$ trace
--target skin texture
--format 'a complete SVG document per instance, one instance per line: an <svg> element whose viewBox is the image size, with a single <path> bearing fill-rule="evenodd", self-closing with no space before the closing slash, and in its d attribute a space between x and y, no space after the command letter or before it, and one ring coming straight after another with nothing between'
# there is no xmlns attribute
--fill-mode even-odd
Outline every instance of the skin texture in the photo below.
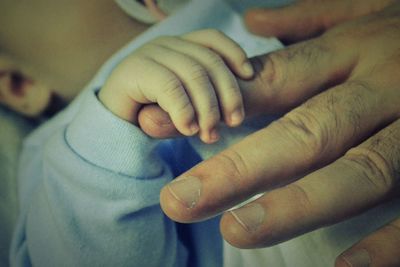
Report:
<svg viewBox="0 0 400 267"><path fill-rule="evenodd" d="M189 136L199 133L200 137L204 142L209 143L217 141L219 136L216 127L222 118L229 126L238 126L244 118L244 110L242 96L235 77L231 71L244 78L252 78L253 70L243 49L225 35L218 31L209 29L190 33L177 37L160 37L146 44L138 49L117 66L99 93L99 98L106 107L119 117L136 124L138 111L144 104L157 103L169 114L176 128L183 134ZM211 39L215 42L207 42Z"/></svg>
<svg viewBox="0 0 400 267"><path fill-rule="evenodd" d="M352 0L316 1L300 1L294 6L276 10L254 10L246 16L246 21L252 31L265 35L275 35L289 43L315 38L292 46L282 51L256 58L252 61L257 73L253 81L239 81L247 114L289 112L283 119L245 139L240 143L189 171L184 177L196 177L191 185L201 184L200 195L188 195L192 208L188 210L181 198L177 200L169 185L161 192L161 203L166 213L175 220L189 222L206 218L224 210L257 192L278 188L243 212L248 214L255 210L257 217L252 221L262 223L259 227L244 227L230 212L224 215L220 226L225 238L234 245L241 247L257 247L270 245L322 226L340 221L369 208L398 193L399 167L399 60L399 4L394 1ZM90 1L22 1L0 0L0 49L27 78L40 81L50 90L57 90L66 100L71 99L90 78L103 61L122 45L147 27L129 19L110 0ZM349 258L369 261L371 266L398 266L400 241L399 219L360 241L338 258L337 266L349 266ZM177 132L167 114L154 104L142 107L139 117L140 126L151 135L158 137L175 136ZM260 87L262 93L252 94L251 87ZM361 262L352 262L352 266L367 266ZM181 188L190 188L180 181ZM259 215L264 213L270 214L267 218ZM393 6L381 11L392 2ZM287 162L293 163L289 169Z"/></svg>
<svg viewBox="0 0 400 267"><path fill-rule="evenodd" d="M235 246L245 248L270 246L323 226L342 221L399 195L400 163L400 76L400 56L398 48L400 41L400 2L390 1L353 1L302 1L294 6L276 10L254 10L245 17L251 30L266 35L277 35L283 37L289 42L298 42L280 51L254 59L257 74L253 80L239 83L242 88L263 86L265 92L256 99L245 101L245 107L253 112L286 113L282 118L185 173L163 189L160 196L162 208L169 217L180 222L193 222L207 218L224 211L254 194L271 190L268 194L238 210L224 213L221 222L221 231L225 239ZM398 251L400 245L399 220L396 220L359 242L338 257L336 266L400 266ZM155 106L145 108L139 116L141 127L150 134L161 138L174 133L167 117ZM255 13L262 17L267 14L258 25L254 20ZM279 29L264 25L284 25ZM344 13L350 4L351 12ZM245 90L242 97L246 99Z"/></svg>

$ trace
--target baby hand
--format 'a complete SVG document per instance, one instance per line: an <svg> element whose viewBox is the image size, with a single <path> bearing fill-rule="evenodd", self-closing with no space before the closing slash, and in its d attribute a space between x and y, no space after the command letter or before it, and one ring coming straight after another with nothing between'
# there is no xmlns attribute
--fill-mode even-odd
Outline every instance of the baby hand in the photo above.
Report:
<svg viewBox="0 0 400 267"><path fill-rule="evenodd" d="M99 94L99 98L107 108L121 118L136 124L138 111L143 104L156 103L169 114L178 131L185 135L190 136L200 131L200 138L208 144L217 141L219 137L216 127L222 115L225 122L232 127L240 124L244 117L244 110L242 96L235 77L230 70L243 79L247 79L253 76L253 69L246 56L245 52L234 42L223 34L215 30L202 30L177 37L160 37L148 43L137 50L120 63L111 75Z"/></svg>

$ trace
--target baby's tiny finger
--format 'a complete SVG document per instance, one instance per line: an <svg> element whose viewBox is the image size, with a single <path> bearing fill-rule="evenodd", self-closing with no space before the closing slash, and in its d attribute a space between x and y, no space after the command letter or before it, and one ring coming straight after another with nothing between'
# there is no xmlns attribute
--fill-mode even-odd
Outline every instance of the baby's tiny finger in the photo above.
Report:
<svg viewBox="0 0 400 267"><path fill-rule="evenodd" d="M180 82L184 89L186 98L187 96L190 104L194 109L200 131L200 137L204 142L209 143L214 141L211 134L213 129L214 129L220 120L220 110L218 100L211 81L207 71L196 59L185 54L179 51L177 51L164 44L169 43L174 43L175 37L165 37L155 40L153 44L154 46L148 56L150 59L168 69Z"/></svg>
<svg viewBox="0 0 400 267"><path fill-rule="evenodd" d="M223 59L215 52L195 43L189 42L179 38L166 38L158 40L159 45L183 54L197 61L206 71L208 76L211 81L218 99L220 111L222 112L225 122L230 126L236 126L240 124L244 118L244 111L242 95L239 86L235 77L226 65Z"/></svg>
<svg viewBox="0 0 400 267"><path fill-rule="evenodd" d="M214 51L222 57L232 71L242 79L250 79L254 74L254 70L252 65L248 59L246 54L244 50L235 42L223 33L215 29L207 29L189 33L183 36L183 38L192 42L199 44L208 48Z"/></svg>
<svg viewBox="0 0 400 267"><path fill-rule="evenodd" d="M134 73L140 73L130 87L138 89L129 91L132 95L131 97L139 102L144 104L149 103L158 103L160 107L170 115L171 119L178 131L185 135L190 136L198 132L199 128L195 120L195 111L182 83L179 78L174 73L164 66L156 62L149 58L138 59L129 69Z"/></svg>
<svg viewBox="0 0 400 267"><path fill-rule="evenodd" d="M163 108L169 113L173 122L176 126L179 131L183 134L189 136L196 134L199 130L199 126L195 120L195 112L188 96L187 95L184 87L177 77L171 75L169 80L165 79L162 83L160 92L157 97L157 101L160 105Z"/></svg>

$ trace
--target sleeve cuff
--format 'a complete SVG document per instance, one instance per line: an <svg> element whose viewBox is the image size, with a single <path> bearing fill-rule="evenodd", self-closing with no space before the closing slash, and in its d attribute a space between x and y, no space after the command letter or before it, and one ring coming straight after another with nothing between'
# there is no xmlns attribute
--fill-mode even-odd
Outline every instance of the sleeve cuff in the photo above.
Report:
<svg viewBox="0 0 400 267"><path fill-rule="evenodd" d="M142 132L139 128L132 124L119 118L106 109L98 99L95 91L89 91L81 103L80 109L76 116L67 127L65 133L65 138L67 143L75 153L85 160L102 168L129 176L149 178L157 176L162 172L162 168L160 164L154 148L159 144L157 140L151 138Z"/></svg>

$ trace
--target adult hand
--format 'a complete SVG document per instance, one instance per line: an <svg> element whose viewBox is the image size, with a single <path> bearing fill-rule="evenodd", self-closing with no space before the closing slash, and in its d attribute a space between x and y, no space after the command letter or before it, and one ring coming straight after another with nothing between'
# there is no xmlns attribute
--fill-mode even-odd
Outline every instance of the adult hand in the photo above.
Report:
<svg viewBox="0 0 400 267"><path fill-rule="evenodd" d="M258 99L256 105L263 103L262 111L274 112L291 111L275 122L185 173L161 191L161 205L167 215L176 221L189 222L201 220L224 211L257 193L269 192L257 200L237 210L223 214L221 225L221 230L226 240L236 246L245 248L269 246L323 226L333 224L360 213L394 196L399 196L400 162L400 56L399 52L400 34L400 2L378 12L335 26L319 37L258 58L260 69L255 81L241 84L244 86L265 86L265 94ZM400 264L398 249L400 245L399 219L361 241L338 258L336 266L365 266L368 260L372 266L395 266Z"/></svg>
<svg viewBox="0 0 400 267"><path fill-rule="evenodd" d="M324 32L328 29L339 23L349 20L381 10L397 0L350 0L299 0L293 4L285 7L276 9L264 8L255 8L247 11L245 17L245 21L249 30L259 35L268 36L273 36L277 37L284 43L291 43L317 36Z"/></svg>

